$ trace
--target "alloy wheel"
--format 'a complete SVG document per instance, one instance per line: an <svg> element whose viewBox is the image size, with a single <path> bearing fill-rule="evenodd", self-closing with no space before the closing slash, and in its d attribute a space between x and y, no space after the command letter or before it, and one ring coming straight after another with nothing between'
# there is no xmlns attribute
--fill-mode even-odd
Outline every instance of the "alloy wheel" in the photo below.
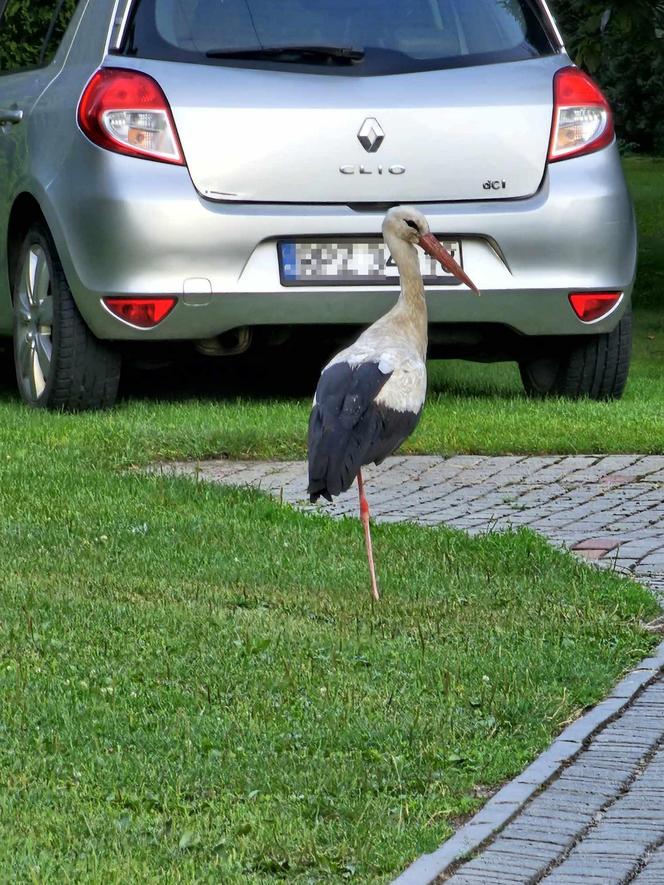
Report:
<svg viewBox="0 0 664 885"><path fill-rule="evenodd" d="M36 404L44 392L51 370L53 346L53 301L50 266L42 245L33 244L28 249L15 292L15 312L16 316L15 337L17 376L22 395L26 401Z"/></svg>

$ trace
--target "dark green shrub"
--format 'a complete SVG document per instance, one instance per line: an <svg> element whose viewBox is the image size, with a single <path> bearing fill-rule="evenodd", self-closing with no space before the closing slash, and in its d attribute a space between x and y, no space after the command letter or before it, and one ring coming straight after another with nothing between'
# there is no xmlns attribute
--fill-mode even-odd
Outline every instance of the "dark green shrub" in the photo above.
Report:
<svg viewBox="0 0 664 885"><path fill-rule="evenodd" d="M43 4L24 0L9 0L3 16L2 31L0 42L0 72L32 67L39 63L41 47L49 29L53 17L54 7L52 3ZM65 0L61 7L53 30L52 39L49 43L49 50L55 51L67 25L71 19L77 0Z"/></svg>
<svg viewBox="0 0 664 885"><path fill-rule="evenodd" d="M552 0L551 5L565 37L568 49L575 61L590 72L603 87L615 111L618 134L623 143L647 152L664 153L664 3L654 0Z"/></svg>

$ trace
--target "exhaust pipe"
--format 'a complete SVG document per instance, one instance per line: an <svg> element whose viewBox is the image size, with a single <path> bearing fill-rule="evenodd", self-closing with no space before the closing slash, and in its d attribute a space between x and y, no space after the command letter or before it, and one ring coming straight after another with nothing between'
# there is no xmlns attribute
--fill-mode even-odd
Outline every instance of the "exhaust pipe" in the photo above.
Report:
<svg viewBox="0 0 664 885"><path fill-rule="evenodd" d="M248 350L251 345L252 339L252 330L248 327L244 326L233 329L211 338L198 340L195 345L197 351L204 356L213 357L224 357L240 355Z"/></svg>

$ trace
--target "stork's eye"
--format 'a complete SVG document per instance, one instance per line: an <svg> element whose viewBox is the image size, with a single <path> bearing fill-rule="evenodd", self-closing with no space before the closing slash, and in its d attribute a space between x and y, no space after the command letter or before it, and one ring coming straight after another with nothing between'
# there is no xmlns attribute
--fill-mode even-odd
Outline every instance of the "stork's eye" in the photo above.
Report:
<svg viewBox="0 0 664 885"><path fill-rule="evenodd" d="M408 225L419 233L419 229L417 225L414 221L407 219L405 219L406 224Z"/></svg>

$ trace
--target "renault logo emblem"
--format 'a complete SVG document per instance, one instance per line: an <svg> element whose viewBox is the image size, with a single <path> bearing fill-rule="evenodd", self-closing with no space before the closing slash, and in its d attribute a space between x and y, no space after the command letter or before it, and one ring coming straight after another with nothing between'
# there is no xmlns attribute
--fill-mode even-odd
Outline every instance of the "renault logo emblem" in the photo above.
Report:
<svg viewBox="0 0 664 885"><path fill-rule="evenodd" d="M367 118L364 122L358 133L358 138L361 144L368 153L375 153L380 147L385 139L385 134L378 122L375 118Z"/></svg>

